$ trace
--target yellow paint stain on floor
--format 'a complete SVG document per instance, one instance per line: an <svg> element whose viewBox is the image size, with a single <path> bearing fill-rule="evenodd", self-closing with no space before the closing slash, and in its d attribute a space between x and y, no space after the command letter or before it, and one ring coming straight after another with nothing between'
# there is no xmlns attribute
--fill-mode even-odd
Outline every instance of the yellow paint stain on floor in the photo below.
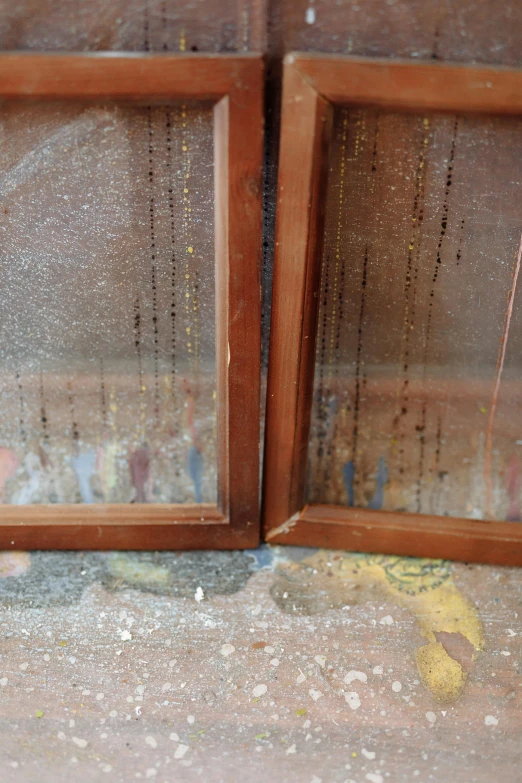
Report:
<svg viewBox="0 0 522 783"><path fill-rule="evenodd" d="M423 684L432 694L438 700L442 702L452 702L457 700L463 691L467 678L467 674L463 669L460 663L451 657L440 642L432 642L416 649L415 654L418 670Z"/></svg>
<svg viewBox="0 0 522 783"><path fill-rule="evenodd" d="M172 580L168 569L160 565L138 561L129 554L125 553L119 553L110 555L108 562L108 567L111 574L115 578L124 580L127 584L135 586L139 588L144 587L165 586Z"/></svg>
<svg viewBox="0 0 522 783"><path fill-rule="evenodd" d="M437 700L444 702L455 701L460 697L468 676L457 659L451 656L435 635L441 632L463 635L471 644L476 652L484 650L484 636L482 623L475 605L459 590L451 575L450 564L446 561L375 555L349 554L332 557L332 553L320 551L304 562L320 571L333 573L340 580L366 586L377 585L399 605L405 608L415 617L422 635L426 638L428 643L417 648L415 654L418 670L423 684Z"/></svg>

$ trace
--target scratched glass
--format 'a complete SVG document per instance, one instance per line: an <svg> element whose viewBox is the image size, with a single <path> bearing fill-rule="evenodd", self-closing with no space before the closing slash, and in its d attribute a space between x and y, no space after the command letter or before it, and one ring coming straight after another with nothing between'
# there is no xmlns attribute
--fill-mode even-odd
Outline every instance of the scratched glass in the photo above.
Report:
<svg viewBox="0 0 522 783"><path fill-rule="evenodd" d="M0 489L2 502L15 504L46 503L216 502L214 208L212 110L206 106L135 107L111 105L39 104L3 103L0 120L1 338L0 345Z"/></svg>
<svg viewBox="0 0 522 783"><path fill-rule="evenodd" d="M421 116L340 108L336 113L328 190L308 471L307 501L400 511L520 521L522 474L522 281L519 276L522 223L522 123L514 118L435 115Z"/></svg>

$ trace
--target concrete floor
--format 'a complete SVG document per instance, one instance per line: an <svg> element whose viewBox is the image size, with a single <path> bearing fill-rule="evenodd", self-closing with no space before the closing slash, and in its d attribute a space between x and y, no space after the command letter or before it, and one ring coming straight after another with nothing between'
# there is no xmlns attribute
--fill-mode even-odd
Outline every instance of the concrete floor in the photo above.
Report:
<svg viewBox="0 0 522 783"><path fill-rule="evenodd" d="M0 553L0 777L1 783L150 780L157 783L259 781L389 783L522 781L522 622L522 572L518 570L290 548L263 547L255 552L147 553Z"/></svg>

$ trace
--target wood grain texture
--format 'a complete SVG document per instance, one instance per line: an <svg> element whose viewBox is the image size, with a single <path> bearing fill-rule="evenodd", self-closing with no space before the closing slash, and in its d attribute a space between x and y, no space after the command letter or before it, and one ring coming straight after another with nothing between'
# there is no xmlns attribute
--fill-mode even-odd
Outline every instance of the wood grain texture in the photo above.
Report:
<svg viewBox="0 0 522 783"><path fill-rule="evenodd" d="M300 507L303 495L315 353L315 340L320 264L316 261L321 257L325 200L327 147L331 131L331 107L302 78L300 73L290 65L285 68L283 92L282 119L276 228L276 241L266 425L264 489L264 513L271 527L282 523Z"/></svg>
<svg viewBox="0 0 522 783"><path fill-rule="evenodd" d="M491 67L456 64L428 63L414 63L407 61L350 57L332 55L288 54L284 62L297 68L314 89L327 100L337 104L368 105L394 109L419 111L480 112L515 115L522 113L522 70L497 66Z"/></svg>
<svg viewBox="0 0 522 783"><path fill-rule="evenodd" d="M426 110L515 114L522 112L522 71L497 68L365 60L349 57L291 54L285 59L272 325L268 390L263 522L267 542L339 547L358 550L522 565L522 531L513 523L481 521L326 506L303 506L306 463L302 454L307 452L317 328L317 289L321 260L322 214L312 208L314 198L320 201L325 178L317 175L320 160L327 160L327 152L317 155L317 109L321 96L330 104L367 105L413 111Z"/></svg>
<svg viewBox="0 0 522 783"><path fill-rule="evenodd" d="M219 467L228 478L222 482L219 492L220 501L233 526L259 525L259 398L260 392L261 224L262 194L261 173L263 149L263 119L262 110L263 72L259 60L256 74L250 74L248 83L243 90L231 93L217 105L216 110L216 217L217 234L216 253L217 290L218 414L219 439L223 439L223 459L218 459Z"/></svg>
<svg viewBox="0 0 522 783"><path fill-rule="evenodd" d="M217 391L218 447L218 509L202 505L186 508L174 506L98 506L0 507L0 545L22 548L231 548L257 545L259 538L259 435L261 184L263 137L263 59L254 56L168 55L66 55L2 54L0 58L0 96L14 98L95 100L109 97L137 101L210 100L215 103L215 158Z"/></svg>
<svg viewBox="0 0 522 783"><path fill-rule="evenodd" d="M106 98L154 101L177 100L216 100L234 91L246 92L252 79L253 92L258 84L261 62L259 56L250 54L234 55L218 54L136 54L124 53L48 54L17 52L5 52L0 55L0 96L7 98L69 99L100 100Z"/></svg>
<svg viewBox="0 0 522 783"><path fill-rule="evenodd" d="M270 531L266 538L272 544L285 544L347 549L357 551L419 557L428 557L514 566L522 566L522 526L508 522L494 522L362 509L351 509L329 505L307 505L295 518L279 528Z"/></svg>
<svg viewBox="0 0 522 783"><path fill-rule="evenodd" d="M1 510L0 523L0 548L5 550L44 549L123 549L150 550L173 549L198 549L212 547L218 549L230 549L254 546L257 542L258 534L254 524L235 530L218 508L209 504L192 505L142 504L82 505L64 505L3 506Z"/></svg>

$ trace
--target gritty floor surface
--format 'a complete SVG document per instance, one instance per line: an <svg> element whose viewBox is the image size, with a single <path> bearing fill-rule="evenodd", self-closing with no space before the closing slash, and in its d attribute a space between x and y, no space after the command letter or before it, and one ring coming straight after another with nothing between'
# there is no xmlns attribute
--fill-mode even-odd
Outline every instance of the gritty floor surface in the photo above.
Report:
<svg viewBox="0 0 522 783"><path fill-rule="evenodd" d="M0 777L1 783L152 780L156 783L257 781L386 783L395 781L463 783L522 780L522 622L522 570L305 549L263 547L255 552L123 553L0 553Z"/></svg>

